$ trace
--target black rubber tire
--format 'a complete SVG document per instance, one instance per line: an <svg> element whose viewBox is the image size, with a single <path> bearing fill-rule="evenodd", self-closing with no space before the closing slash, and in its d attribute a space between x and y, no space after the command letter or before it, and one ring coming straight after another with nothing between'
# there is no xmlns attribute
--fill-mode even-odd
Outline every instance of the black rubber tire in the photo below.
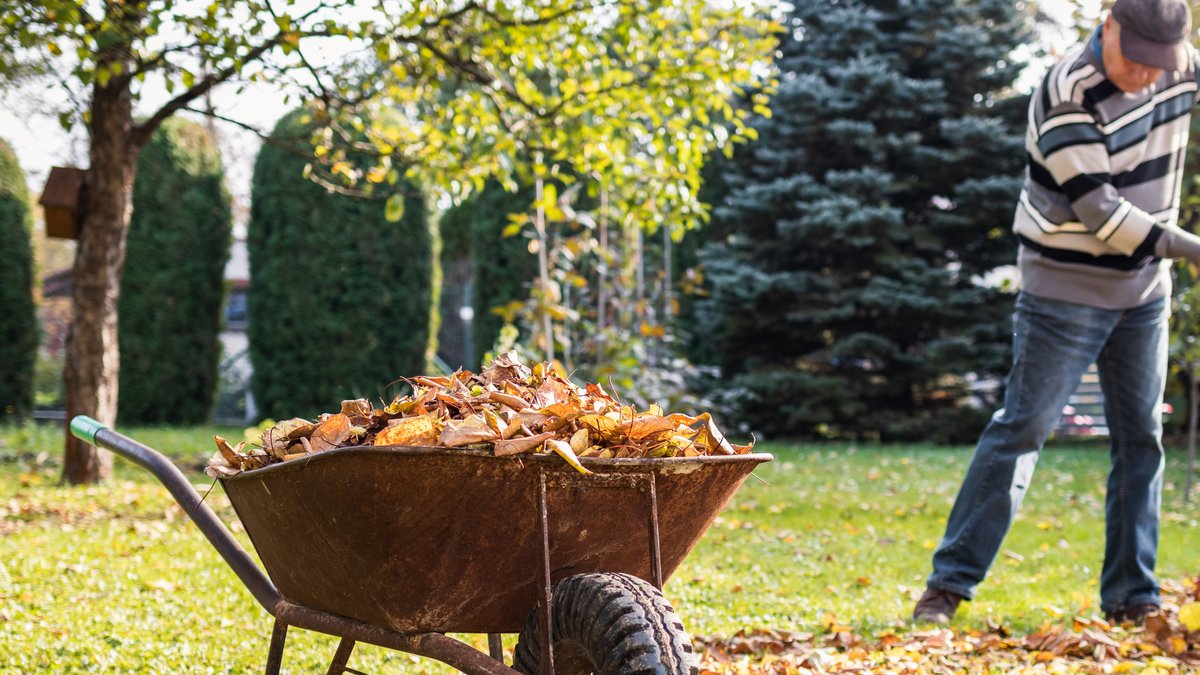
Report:
<svg viewBox="0 0 1200 675"><path fill-rule="evenodd" d="M650 584L634 576L617 573L592 573L572 576L558 582L552 589L552 609L555 675L643 675L693 675L698 672L697 660L690 639L674 609L662 594ZM513 668L528 675L537 675L541 654L540 616L536 607L529 616L516 645Z"/></svg>

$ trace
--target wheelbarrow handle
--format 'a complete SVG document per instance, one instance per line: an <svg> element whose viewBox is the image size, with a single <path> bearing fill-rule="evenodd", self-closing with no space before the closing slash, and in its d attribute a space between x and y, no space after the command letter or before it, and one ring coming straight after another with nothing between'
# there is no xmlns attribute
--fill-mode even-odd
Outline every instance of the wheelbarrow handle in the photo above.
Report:
<svg viewBox="0 0 1200 675"><path fill-rule="evenodd" d="M182 472L166 456L155 450L108 428L96 420L86 416L75 416L70 423L71 434L86 442L111 451L146 468L164 485L184 511L198 527L259 603L274 617L282 599L276 587L241 546L209 506L203 503L202 498Z"/></svg>

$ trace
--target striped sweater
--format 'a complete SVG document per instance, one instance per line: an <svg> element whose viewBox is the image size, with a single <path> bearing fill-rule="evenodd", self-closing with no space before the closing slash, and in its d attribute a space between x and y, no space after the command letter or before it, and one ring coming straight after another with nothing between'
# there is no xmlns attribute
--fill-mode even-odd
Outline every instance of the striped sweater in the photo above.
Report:
<svg viewBox="0 0 1200 675"><path fill-rule="evenodd" d="M1184 72L1166 72L1154 85L1134 94L1123 93L1105 77L1098 30L1089 42L1051 68L1031 99L1026 144L1029 157L1024 186L1016 210L1013 228L1020 242L1019 263L1022 289L1034 295L1108 309L1126 309L1139 306L1171 294L1168 258L1200 259L1200 238L1176 227L1191 108L1197 100L1196 67Z"/></svg>

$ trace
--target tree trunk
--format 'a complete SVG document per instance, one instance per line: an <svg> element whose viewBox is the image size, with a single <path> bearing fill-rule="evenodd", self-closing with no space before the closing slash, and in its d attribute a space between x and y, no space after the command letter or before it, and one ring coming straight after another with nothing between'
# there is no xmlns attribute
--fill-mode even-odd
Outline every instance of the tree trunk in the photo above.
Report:
<svg viewBox="0 0 1200 675"><path fill-rule="evenodd" d="M1185 502L1189 501L1194 479L1196 450L1196 442L1198 418L1200 414L1200 382L1197 378L1196 366L1191 366L1188 373L1189 385L1188 405L1189 409L1187 444L1188 461L1183 494Z"/></svg>
<svg viewBox="0 0 1200 675"><path fill-rule="evenodd" d="M89 127L90 141L90 165L87 176L86 210L73 268L73 316L67 340L67 355L64 374L68 423L76 415L89 415L105 425L114 425L117 409L119 358L117 335L119 290L125 255L125 241L131 209L131 194L138 150L132 136L133 124L131 96L127 77L113 77L103 86L94 87ZM93 483L108 479L112 468L112 455L74 438L67 429L63 479L72 484ZM128 73L128 57L118 53L110 56L109 63L123 60Z"/></svg>
<svg viewBox="0 0 1200 675"><path fill-rule="evenodd" d="M544 348L546 362L553 362L555 358L554 334L552 318L547 307L550 301L550 290L548 264L548 248L549 242L545 219L545 211L543 203L544 195L544 181L540 177L536 179L536 204L535 226L538 239L538 259L540 290L542 294L540 311L542 327L542 334L545 341Z"/></svg>
<svg viewBox="0 0 1200 675"><path fill-rule="evenodd" d="M597 302L596 306L597 328L593 341L595 350L593 358L593 364L600 364L604 362L605 356L606 336L605 336L608 299L608 269L609 261L607 188L601 183L600 192L599 223L599 254L597 258Z"/></svg>

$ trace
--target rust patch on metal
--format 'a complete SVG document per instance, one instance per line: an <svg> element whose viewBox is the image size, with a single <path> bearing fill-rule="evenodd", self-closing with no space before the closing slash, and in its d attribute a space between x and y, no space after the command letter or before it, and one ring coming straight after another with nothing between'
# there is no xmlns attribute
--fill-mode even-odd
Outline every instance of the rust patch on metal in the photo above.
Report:
<svg viewBox="0 0 1200 675"><path fill-rule="evenodd" d="M634 460L584 459L593 475L582 475L553 456L494 457L488 453L427 448L339 448L221 480L272 581L287 601L404 633L431 632L511 633L519 631L537 602L542 551L536 515L540 467L547 477L547 501L552 583L571 575L590 572L627 572L653 583L657 580L648 541L653 535L645 494L651 474L658 510L661 580L667 580L755 466L772 458L767 454Z"/></svg>

